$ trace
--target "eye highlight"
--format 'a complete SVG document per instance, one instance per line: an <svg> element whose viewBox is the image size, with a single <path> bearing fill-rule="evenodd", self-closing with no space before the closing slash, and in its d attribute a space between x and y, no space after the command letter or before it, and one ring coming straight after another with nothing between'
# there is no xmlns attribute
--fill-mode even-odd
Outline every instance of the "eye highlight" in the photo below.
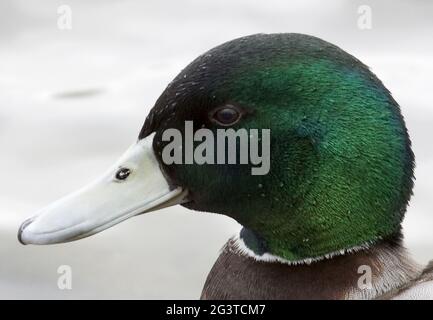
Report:
<svg viewBox="0 0 433 320"><path fill-rule="evenodd" d="M241 116L241 112L235 106L231 105L226 105L216 109L210 113L210 120L220 125L224 126L228 126L232 125L236 123L240 120Z"/></svg>

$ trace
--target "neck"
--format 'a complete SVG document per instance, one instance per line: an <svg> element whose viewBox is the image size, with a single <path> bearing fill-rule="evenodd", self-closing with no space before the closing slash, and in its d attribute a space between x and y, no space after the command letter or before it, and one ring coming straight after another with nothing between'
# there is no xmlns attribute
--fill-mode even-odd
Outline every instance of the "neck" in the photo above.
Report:
<svg viewBox="0 0 433 320"><path fill-rule="evenodd" d="M270 252L265 240L247 228L243 227L238 237L234 238L241 252L257 261L270 262L277 262L290 265L300 265L309 264L332 258L336 256L344 255L360 251L366 250L376 242L372 241L356 246L329 252L321 256L309 257L297 260L288 260L285 258L274 254Z"/></svg>
<svg viewBox="0 0 433 320"><path fill-rule="evenodd" d="M254 256L250 256L243 251L238 240L233 239L228 242L208 277L203 294L204 298L215 298L242 299L244 294L251 298L264 299L374 299L398 289L417 277L421 272L420 267L410 259L406 251L398 240L384 240L365 249L306 264L291 265L279 262L269 262L257 261ZM228 279L225 284L225 278L234 272L242 272L243 276L238 280ZM234 284L233 281L239 281L243 283ZM234 287L238 288L233 291Z"/></svg>

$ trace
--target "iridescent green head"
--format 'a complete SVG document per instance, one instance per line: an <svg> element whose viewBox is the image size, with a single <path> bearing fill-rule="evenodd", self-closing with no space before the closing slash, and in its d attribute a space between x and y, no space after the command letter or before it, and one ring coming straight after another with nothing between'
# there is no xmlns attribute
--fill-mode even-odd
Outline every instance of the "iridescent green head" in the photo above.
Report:
<svg viewBox="0 0 433 320"><path fill-rule="evenodd" d="M375 242L398 233L412 191L414 159L405 125L398 105L389 92L371 71L357 59L332 44L311 36L296 34L262 34L237 39L216 47L195 60L180 73L161 95L146 121L140 135L140 140L155 132L153 147L163 170L172 184L189 190L190 200L185 206L192 209L223 214L233 218L246 228L241 234L247 246L258 254L269 253L290 261L322 257L329 254ZM251 165L174 164L168 165L162 161L161 152L167 143L161 140L164 129L177 128L182 132L186 120L194 121L194 131L204 127L214 131L223 126L212 118L214 111L229 104L240 110L240 119L229 126L235 129L270 129L270 172L265 175L251 175Z"/></svg>

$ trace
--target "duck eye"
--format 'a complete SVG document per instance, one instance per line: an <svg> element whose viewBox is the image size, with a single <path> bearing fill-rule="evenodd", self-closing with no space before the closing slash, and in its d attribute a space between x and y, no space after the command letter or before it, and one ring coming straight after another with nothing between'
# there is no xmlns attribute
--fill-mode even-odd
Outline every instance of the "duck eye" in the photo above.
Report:
<svg viewBox="0 0 433 320"><path fill-rule="evenodd" d="M226 126L235 124L240 118L241 114L235 107L230 105L226 105L226 106L219 108L212 113L211 116L213 121L221 125Z"/></svg>
<svg viewBox="0 0 433 320"><path fill-rule="evenodd" d="M130 174L131 172L131 170L127 168L120 168L116 173L115 177L116 177L117 180L126 180Z"/></svg>

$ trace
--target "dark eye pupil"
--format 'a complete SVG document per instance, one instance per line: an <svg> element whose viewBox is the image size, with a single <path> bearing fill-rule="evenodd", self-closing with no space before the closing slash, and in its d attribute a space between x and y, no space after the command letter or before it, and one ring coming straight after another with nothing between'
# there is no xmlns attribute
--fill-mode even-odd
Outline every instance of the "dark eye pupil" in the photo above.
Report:
<svg viewBox="0 0 433 320"><path fill-rule="evenodd" d="M238 119L239 115L239 113L235 110L231 108L224 108L219 110L218 110L215 115L216 120L221 123L224 124L230 124L234 122Z"/></svg>
<svg viewBox="0 0 433 320"><path fill-rule="evenodd" d="M122 168L118 170L116 174L116 179L120 180L124 180L130 175L131 171L130 169L126 168Z"/></svg>

